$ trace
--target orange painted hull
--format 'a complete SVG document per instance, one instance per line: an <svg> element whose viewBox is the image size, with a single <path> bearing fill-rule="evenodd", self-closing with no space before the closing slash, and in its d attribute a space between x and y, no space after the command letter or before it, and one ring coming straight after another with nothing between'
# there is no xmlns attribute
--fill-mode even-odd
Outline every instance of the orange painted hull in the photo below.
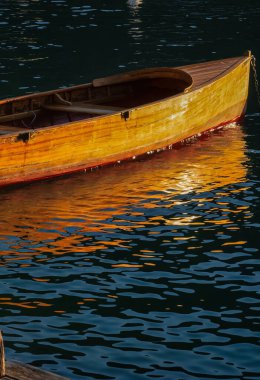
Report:
<svg viewBox="0 0 260 380"><path fill-rule="evenodd" d="M82 119L22 132L18 131L0 135L0 185L5 185L36 180L108 164L141 155L151 151L156 151L227 123L241 118L245 112L248 90L251 57L247 56L187 66L179 68L189 74L193 80L193 84L189 91L131 108L126 108L127 112L117 112L107 115ZM0 106L5 104L13 100L0 101Z"/></svg>

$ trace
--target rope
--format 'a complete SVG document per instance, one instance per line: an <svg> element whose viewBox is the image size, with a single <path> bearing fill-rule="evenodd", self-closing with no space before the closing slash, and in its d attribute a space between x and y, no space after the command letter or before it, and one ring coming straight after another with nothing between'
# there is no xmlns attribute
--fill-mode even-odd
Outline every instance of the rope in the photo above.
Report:
<svg viewBox="0 0 260 380"><path fill-rule="evenodd" d="M260 88L257 74L256 67L256 59L254 55L252 55L251 60L251 64L253 72L254 78L255 87L257 99L257 101L260 109Z"/></svg>
<svg viewBox="0 0 260 380"><path fill-rule="evenodd" d="M30 123L28 124L26 124L22 119L22 125L23 123L24 127L29 129L32 125L34 122L36 118L36 115L34 111L31 111L33 115L33 117Z"/></svg>

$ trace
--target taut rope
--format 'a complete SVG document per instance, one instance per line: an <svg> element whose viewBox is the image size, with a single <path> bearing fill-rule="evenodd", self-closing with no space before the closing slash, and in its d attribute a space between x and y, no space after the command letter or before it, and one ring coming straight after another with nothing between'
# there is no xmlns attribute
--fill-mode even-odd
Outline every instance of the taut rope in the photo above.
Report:
<svg viewBox="0 0 260 380"><path fill-rule="evenodd" d="M252 55L251 60L251 64L253 72L254 78L255 87L257 99L257 101L260 109L260 90L258 78L256 68L256 59L254 55Z"/></svg>

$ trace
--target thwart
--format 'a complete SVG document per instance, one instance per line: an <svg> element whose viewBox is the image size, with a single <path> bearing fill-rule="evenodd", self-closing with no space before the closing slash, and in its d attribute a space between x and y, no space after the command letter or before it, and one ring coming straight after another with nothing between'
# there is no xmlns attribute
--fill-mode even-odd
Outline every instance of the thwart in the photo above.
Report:
<svg viewBox="0 0 260 380"><path fill-rule="evenodd" d="M238 120L245 114L248 92L251 57L249 52L244 56L200 63L174 68L169 67L149 68L93 80L92 83L14 98L0 100L0 186L41 179L109 164L166 148L189 138Z"/></svg>

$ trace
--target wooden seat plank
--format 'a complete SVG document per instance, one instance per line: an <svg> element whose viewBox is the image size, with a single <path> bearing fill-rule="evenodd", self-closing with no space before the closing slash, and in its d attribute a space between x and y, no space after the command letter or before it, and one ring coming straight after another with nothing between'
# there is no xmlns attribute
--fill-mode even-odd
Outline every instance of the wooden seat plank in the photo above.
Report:
<svg viewBox="0 0 260 380"><path fill-rule="evenodd" d="M72 103L72 105L54 104L44 104L42 107L47 110L54 111L82 113L101 115L108 115L113 113L122 111L124 109L120 107L117 107L107 106L96 104L95 104L79 102L77 103Z"/></svg>
<svg viewBox="0 0 260 380"><path fill-rule="evenodd" d="M102 105L87 103L80 102L78 103L72 103L72 105L52 104L45 104L41 107L47 110L55 111L79 113L93 114L102 115L111 114L122 111L124 109L120 107L118 107L106 106Z"/></svg>
<svg viewBox="0 0 260 380"><path fill-rule="evenodd" d="M5 115L0 115L0 122L6 122L18 120L29 118L32 118L36 116L40 111L38 108L37 110L22 112Z"/></svg>
<svg viewBox="0 0 260 380"><path fill-rule="evenodd" d="M20 132L25 131L27 130L23 127L18 127L10 125L0 125L0 135L8 134L14 132Z"/></svg>

